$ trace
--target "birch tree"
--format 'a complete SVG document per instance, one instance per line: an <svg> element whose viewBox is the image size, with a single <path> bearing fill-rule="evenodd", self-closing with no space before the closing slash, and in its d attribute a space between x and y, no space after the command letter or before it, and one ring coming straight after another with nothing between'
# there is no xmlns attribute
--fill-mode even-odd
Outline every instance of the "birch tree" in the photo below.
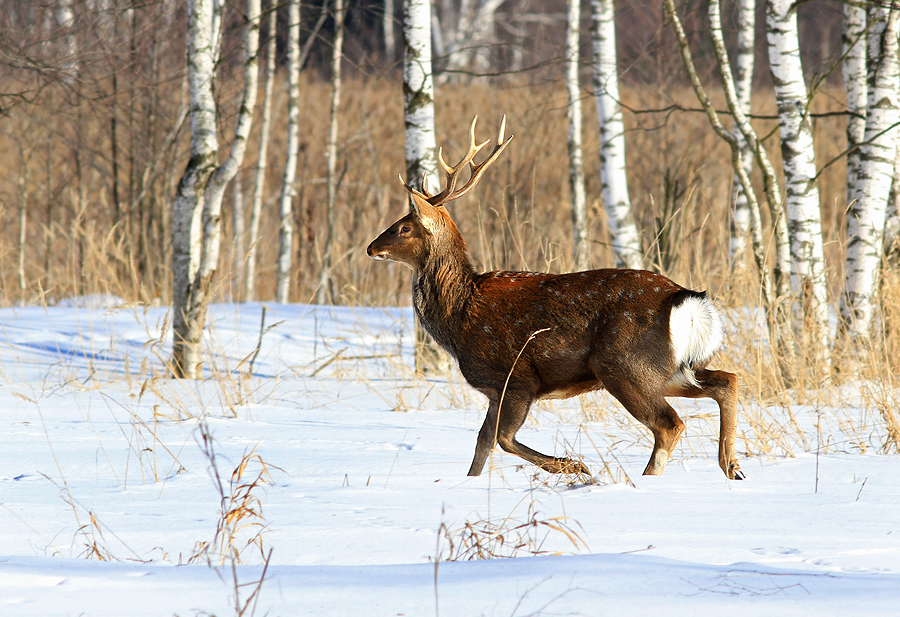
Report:
<svg viewBox="0 0 900 617"><path fill-rule="evenodd" d="M574 270L579 271L589 269L589 247L584 167L583 162L581 89L579 80L580 58L580 0L568 0L566 40L566 84L568 99L567 111L568 127L568 136L569 180L573 227Z"/></svg>
<svg viewBox="0 0 900 617"><path fill-rule="evenodd" d="M270 127L276 63L276 46L275 41L277 21L277 11L274 0L268 10L267 22L266 67L258 152L248 232L248 248L246 258L242 301L253 301L257 299L256 289L259 231L264 197L267 166L268 149L270 140Z"/></svg>
<svg viewBox="0 0 900 617"><path fill-rule="evenodd" d="M403 35L405 52L403 70L405 132L405 154L407 170L407 182L412 186L419 186L427 176L433 182L437 182L437 171L434 100L434 86L432 68L431 39L431 5L429 0L404 0L404 12Z"/></svg>
<svg viewBox="0 0 900 617"><path fill-rule="evenodd" d="M750 115L755 58L755 48L756 0L739 0L737 20L737 52L735 58L734 82L736 102L745 115ZM748 197L742 187L737 173L733 180L734 203L732 231L730 242L730 256L735 263L740 264L745 250L747 238L751 232L751 212ZM736 123L733 132L738 141L744 173L751 177L753 168L754 154ZM711 3L719 0L710 0Z"/></svg>
<svg viewBox="0 0 900 617"><path fill-rule="evenodd" d="M859 155L858 145L863 142L866 127L867 85L866 40L867 12L865 7L851 3L845 3L843 7L844 21L842 36L842 47L843 57L842 70L847 98L848 121L847 126L847 205L851 204L855 197Z"/></svg>
<svg viewBox="0 0 900 617"><path fill-rule="evenodd" d="M625 134L618 80L614 0L592 0L592 33L594 57L593 85L600 132L600 169L603 201L613 248L618 266L637 269L642 268L642 254L640 238L634 219L627 182L626 167Z"/></svg>
<svg viewBox="0 0 900 617"><path fill-rule="evenodd" d="M900 121L900 59L898 55L898 33L900 29L900 8L892 8L888 5L876 5L869 9L868 58L868 76L869 85L864 138L860 149L855 194L847 215L848 224L844 290L841 307L842 320L851 340L861 352L868 346L879 288L884 229L897 149L896 142L897 126Z"/></svg>
<svg viewBox="0 0 900 617"><path fill-rule="evenodd" d="M490 67L490 46L495 29L497 11L505 0L461 0L456 11L452 2L444 2L443 21L439 22L435 32L442 40L441 55L446 55L447 61L444 76L452 78L461 73L485 73Z"/></svg>
<svg viewBox="0 0 900 617"><path fill-rule="evenodd" d="M289 301L294 230L293 213L293 200L296 194L295 181L299 146L300 46L300 0L288 0L287 64L288 70L288 111L286 156L279 202L279 252L276 285L276 301L283 304Z"/></svg>
<svg viewBox="0 0 900 617"><path fill-rule="evenodd" d="M244 68L245 86L229 154L222 164L218 165L217 109L214 96L216 35L214 29L214 5L212 0L190 0L188 7L188 73L191 104L191 149L190 158L177 189L173 205L173 376L197 379L201 370L200 346L212 284L219 257L222 201L226 186L234 177L242 161L250 128L257 87L257 68L259 0L248 0Z"/></svg>
<svg viewBox="0 0 900 617"><path fill-rule="evenodd" d="M404 45L403 82L405 131L406 182L412 186L421 186L428 177L433 183L437 178L434 100L434 86L432 68L431 29L431 0L404 0L403 13L403 33ZM429 337L417 319L415 327L415 354L416 372L423 373L440 369L447 365L446 357ZM429 185L429 189L436 189L435 185Z"/></svg>
<svg viewBox="0 0 900 617"><path fill-rule="evenodd" d="M889 267L897 269L900 264L900 134L897 136L897 153L895 157L893 181L889 198L885 228L884 246L885 258Z"/></svg>
<svg viewBox="0 0 900 617"><path fill-rule="evenodd" d="M795 302L794 317L797 334L810 342L814 355L821 365L829 364L828 348L830 343L827 307L827 292L818 186L816 180L815 154L808 107L808 100L800 56L796 9L797 5L791 0L767 0L766 8L769 61L774 84L779 120L782 156L785 179L785 199L791 250L791 291Z"/></svg>
<svg viewBox="0 0 900 617"><path fill-rule="evenodd" d="M341 93L341 66L344 29L343 24L344 13L343 0L334 0L334 10L335 32L332 50L332 93L330 115L329 137L326 146L327 172L326 226L320 278L317 294L317 303L322 304L330 304L335 302L335 293L331 270L334 239L334 231L336 223L335 212L335 205L338 182L337 173L337 147Z"/></svg>
<svg viewBox="0 0 900 617"><path fill-rule="evenodd" d="M395 57L396 51L394 20L394 0L384 0L383 9L382 21L383 39L385 51L385 59L389 65L392 65Z"/></svg>
<svg viewBox="0 0 900 617"><path fill-rule="evenodd" d="M790 267L787 228L781 202L781 195L775 171L748 118L739 104L722 32L719 1L710 0L708 7L711 39L726 101L737 126L763 172L766 198L772 215L776 247L776 263L773 269L774 283L770 280L763 241L760 208L749 176L743 163L741 145L734 133L726 130L708 97L695 68L685 32L672 0L664 0L664 9L668 14L675 32L684 66L696 95L711 125L718 136L730 145L732 157L732 167L748 200L750 215L750 236L753 241L753 255L759 271L762 293L771 340L782 378L789 384L793 376L794 354L793 338L790 332L790 316L783 306L783 299L789 296L788 272Z"/></svg>

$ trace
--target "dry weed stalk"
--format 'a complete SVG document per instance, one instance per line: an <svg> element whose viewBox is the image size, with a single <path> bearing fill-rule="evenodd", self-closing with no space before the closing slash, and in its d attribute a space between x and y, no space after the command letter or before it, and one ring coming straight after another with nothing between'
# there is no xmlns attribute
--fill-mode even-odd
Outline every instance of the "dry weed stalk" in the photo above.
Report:
<svg viewBox="0 0 900 617"><path fill-rule="evenodd" d="M219 516L214 536L211 541L200 541L195 544L194 552L187 563L203 561L212 566L214 561L220 566L228 563L235 565L242 563L243 553L251 547L257 548L263 560L267 562L262 535L266 530L268 523L263 515L261 498L257 494L271 479L270 470L283 470L265 462L254 448L244 454L231 474L227 488L219 472L213 436L205 419L198 424L200 448L209 463L209 472L220 498ZM247 474L251 466L255 467L254 472ZM248 532L250 537L243 538Z"/></svg>
<svg viewBox="0 0 900 617"><path fill-rule="evenodd" d="M497 522L483 519L472 521L466 520L461 527L452 529L442 523L439 529L439 541L446 541L446 547L439 549L436 561L464 561L488 559L511 558L527 555L549 555L576 554L589 547L573 527L568 518L563 516L543 518L537 508L537 502L533 500L529 502L525 519L521 520L511 516L506 517ZM571 545L571 551L545 549L545 545L551 537L563 539Z"/></svg>

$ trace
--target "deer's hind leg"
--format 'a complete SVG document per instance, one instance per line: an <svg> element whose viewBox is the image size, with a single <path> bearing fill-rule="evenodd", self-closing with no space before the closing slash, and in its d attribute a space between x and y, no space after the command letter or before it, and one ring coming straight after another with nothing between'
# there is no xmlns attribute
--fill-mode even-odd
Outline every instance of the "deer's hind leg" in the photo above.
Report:
<svg viewBox="0 0 900 617"><path fill-rule="evenodd" d="M508 390L503 397L502 407L498 420L497 412L500 402L499 395L489 396L490 402L485 420L479 432L475 453L468 475L475 476L480 474L494 444L498 444L505 451L518 456L552 473L589 473L588 469L580 462L563 457L555 457L542 454L518 442L516 434L526 420L533 399L529 394L523 391Z"/></svg>
<svg viewBox="0 0 900 617"><path fill-rule="evenodd" d="M615 383L605 385L607 389L625 408L632 416L650 429L654 437L654 449L642 475L661 475L675 447L685 429L685 425L678 415L661 394L646 391L639 386L628 381L621 380Z"/></svg>
<svg viewBox="0 0 900 617"><path fill-rule="evenodd" d="M671 385L665 394L669 396L676 396L692 398L711 398L718 404L720 412L720 426L718 448L718 459L720 467L729 479L741 480L746 478L736 460L735 449L737 410L738 377L734 374L724 371L700 369L694 373L699 387L688 384Z"/></svg>

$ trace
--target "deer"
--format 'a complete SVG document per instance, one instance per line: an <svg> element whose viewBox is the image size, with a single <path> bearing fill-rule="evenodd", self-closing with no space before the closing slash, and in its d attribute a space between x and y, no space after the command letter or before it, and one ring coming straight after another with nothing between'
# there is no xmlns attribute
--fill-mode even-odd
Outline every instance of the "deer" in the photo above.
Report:
<svg viewBox="0 0 900 617"><path fill-rule="evenodd" d="M468 475L478 477L495 445L551 473L591 475L582 461L542 454L520 443L516 437L533 403L541 399L566 398L604 389L653 434L654 446L643 475L661 475L686 427L666 397L711 398L719 405L718 465L729 479L745 479L735 456L738 378L734 373L705 368L726 341L722 314L706 293L690 290L659 274L644 270L602 269L563 274L511 271L476 272L462 235L445 206L469 193L514 138L505 138L506 116L501 119L497 141L487 158L476 164L474 159L491 141L475 144L476 115L470 127L468 150L454 167L445 163L442 148L437 159L447 178L444 188L433 195L423 179L421 190L400 179L411 199L411 210L375 238L367 248L368 257L402 263L413 271L412 297L415 314L430 336L455 359L467 383L487 397L488 406ZM460 186L460 175L468 168L468 180Z"/></svg>

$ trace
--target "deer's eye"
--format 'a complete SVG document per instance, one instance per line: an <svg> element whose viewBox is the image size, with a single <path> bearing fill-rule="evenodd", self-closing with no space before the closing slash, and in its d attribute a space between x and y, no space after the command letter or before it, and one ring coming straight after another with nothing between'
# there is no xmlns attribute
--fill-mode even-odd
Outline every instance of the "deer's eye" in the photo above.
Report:
<svg viewBox="0 0 900 617"><path fill-rule="evenodd" d="M412 230L410 225L402 225L400 229L400 233L402 234L406 234L411 233Z"/></svg>

